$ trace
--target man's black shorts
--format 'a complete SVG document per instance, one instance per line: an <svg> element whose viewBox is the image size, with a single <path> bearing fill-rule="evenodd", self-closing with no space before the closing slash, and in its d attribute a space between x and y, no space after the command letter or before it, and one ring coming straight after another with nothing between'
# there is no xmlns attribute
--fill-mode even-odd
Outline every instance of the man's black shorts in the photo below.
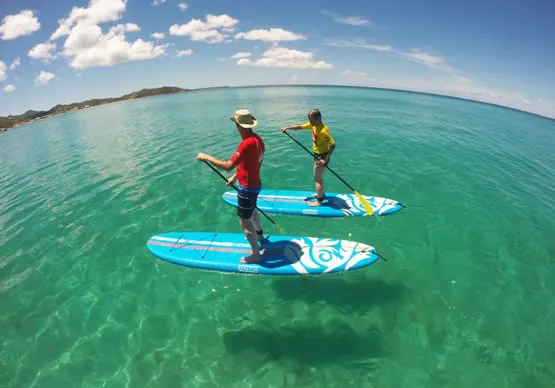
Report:
<svg viewBox="0 0 555 388"><path fill-rule="evenodd" d="M238 199L237 215L243 219L248 219L252 216L253 212L256 208L259 191L248 191L241 187L240 187L237 195Z"/></svg>

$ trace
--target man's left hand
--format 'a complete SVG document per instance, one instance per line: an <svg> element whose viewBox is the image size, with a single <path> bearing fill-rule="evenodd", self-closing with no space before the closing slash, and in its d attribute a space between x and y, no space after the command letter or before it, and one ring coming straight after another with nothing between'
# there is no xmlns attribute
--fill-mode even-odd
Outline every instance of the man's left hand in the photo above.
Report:
<svg viewBox="0 0 555 388"><path fill-rule="evenodd" d="M320 160L318 161L321 166L324 166L326 164L327 160L326 158L320 158L322 159L318 159Z"/></svg>
<svg viewBox="0 0 555 388"><path fill-rule="evenodd" d="M202 153L198 153L197 158L197 160L202 161L209 161L210 157L209 155Z"/></svg>

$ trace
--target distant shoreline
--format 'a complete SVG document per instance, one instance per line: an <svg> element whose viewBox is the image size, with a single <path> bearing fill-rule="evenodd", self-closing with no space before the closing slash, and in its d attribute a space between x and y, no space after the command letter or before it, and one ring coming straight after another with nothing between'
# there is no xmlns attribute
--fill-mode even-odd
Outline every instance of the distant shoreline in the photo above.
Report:
<svg viewBox="0 0 555 388"><path fill-rule="evenodd" d="M172 87L165 86L157 88L144 89L113 98L105 98L91 99L79 102L67 104L59 104L46 111L37 111L31 110L19 115L10 115L6 117L0 117L0 132L5 132L20 126L47 119L75 111L116 102L161 95L179 93L191 91L195 89L185 89L177 87Z"/></svg>
<svg viewBox="0 0 555 388"><path fill-rule="evenodd" d="M158 88L143 89L117 97L91 99L79 102L67 104L59 104L46 111L37 111L31 110L19 115L0 116L0 133L28 124L59 116L68 113L80 110L117 102L163 95L204 90L221 89L229 88L229 86L220 86L190 89L186 89L178 87L163 86Z"/></svg>
<svg viewBox="0 0 555 388"><path fill-rule="evenodd" d="M164 86L159 88L143 89L114 98L107 98L91 99L80 102L67 104L59 104L46 111L36 111L30 110L20 115L12 115L5 117L0 117L0 133L28 124L59 116L71 112L117 102L162 95L187 92L217 90L220 89L234 89L268 87L325 87L346 88L367 89L388 91L426 95L470 102L498 107L550 120L555 122L555 118L532 112L504 105L461 97L437 93L400 89L366 86L323 84L258 84L256 85L226 86L219 86L190 89L175 87Z"/></svg>

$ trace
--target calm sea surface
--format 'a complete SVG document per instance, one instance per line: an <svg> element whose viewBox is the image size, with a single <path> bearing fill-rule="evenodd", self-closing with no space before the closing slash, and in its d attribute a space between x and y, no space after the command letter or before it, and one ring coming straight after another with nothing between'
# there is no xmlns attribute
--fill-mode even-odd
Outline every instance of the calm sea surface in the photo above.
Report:
<svg viewBox="0 0 555 388"><path fill-rule="evenodd" d="M5 387L427 387L553 387L555 372L555 121L528 114L474 102L411 93L353 88L297 86L210 90L154 97L96 107L28 125L0 135L0 386ZM194 158L199 151L227 160L241 139L229 118L236 109L249 108L258 118L267 149L262 175L265 189L313 190L311 156L278 130L282 126L305 122L308 109L319 108L338 145L332 161L333 169L361 193L402 200L408 208L395 216L330 219L288 216L273 217L291 235L350 239L371 244L387 259L359 271L319 277L270 277L210 273L162 262L148 252L145 241L154 234L171 231L241 232L234 210L220 198L227 188L219 176ZM329 173L324 176L328 191L350 192L342 182ZM309 147L309 132L292 133ZM266 232L278 232L263 218Z"/></svg>

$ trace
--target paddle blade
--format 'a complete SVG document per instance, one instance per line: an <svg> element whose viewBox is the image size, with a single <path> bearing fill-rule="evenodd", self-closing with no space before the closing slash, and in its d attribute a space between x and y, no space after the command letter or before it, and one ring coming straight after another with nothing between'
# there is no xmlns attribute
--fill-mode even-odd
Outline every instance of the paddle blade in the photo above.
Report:
<svg viewBox="0 0 555 388"><path fill-rule="evenodd" d="M362 195L355 191L355 195L356 195L363 206L366 212L369 216L372 216L374 213L374 211L370 204L368 202Z"/></svg>

